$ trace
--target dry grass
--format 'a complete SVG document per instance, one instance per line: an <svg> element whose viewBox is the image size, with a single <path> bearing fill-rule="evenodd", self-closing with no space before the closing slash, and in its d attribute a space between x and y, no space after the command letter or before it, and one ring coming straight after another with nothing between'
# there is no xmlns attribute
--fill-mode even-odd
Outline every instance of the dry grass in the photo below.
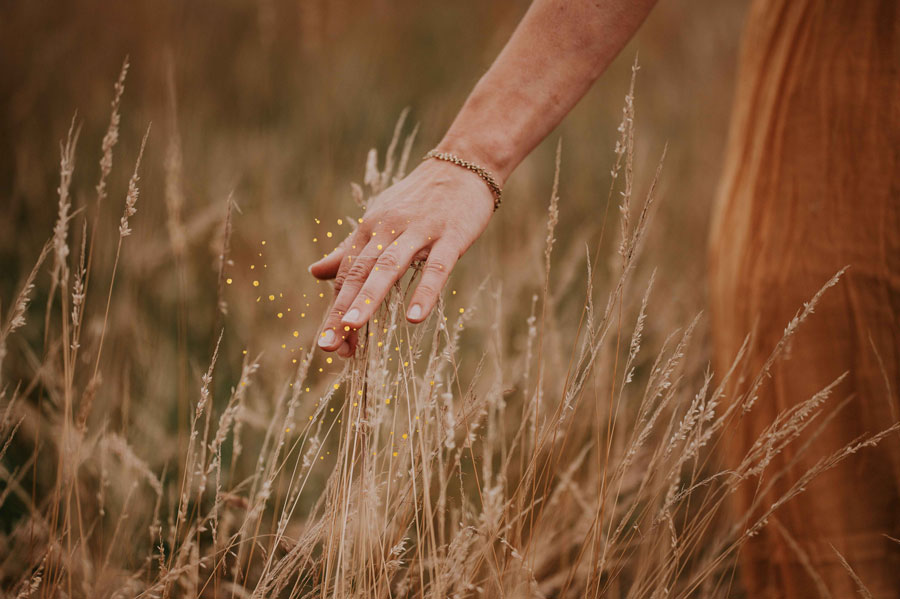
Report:
<svg viewBox="0 0 900 599"><path fill-rule="evenodd" d="M178 322L183 323L205 309L215 325L205 366L192 365L182 324L175 344L127 349L129 304L162 292L152 288L117 294L115 270L128 253L158 260L161 249L130 234L141 216L139 194L145 137L125 192L115 246L97 241L101 210L111 210L107 189L118 133L127 61L116 86L93 205L73 211L70 192L79 127L76 118L61 149L58 217L52 236L6 313L0 337L0 362L14 357L19 378L0 378L0 449L6 529L0 538L4 593L17 597L724 597L733 594L735 554L810 478L894 430L867 437L822 460L776 504L723 518L728 495L740 484L770 484L779 477L770 459L818 422L830 387L774 420L736 470L722 470L715 459L717 440L755 400L757 387L839 272L798 314L745 395L730 398L725 391L743 356L728 373L710 373L695 339L702 314L667 332L654 318L653 276L641 265L662 166L644 183L635 175L634 78L623 111L602 219L589 234L583 260L564 258L562 274L551 277L562 190L559 147L546 227L541 265L514 284L530 298L530 314L517 324L519 335L503 331L506 289L496 280L447 293L428 322L414 328L402 319L404 298L417 273L401 281L365 332L365 343L353 360L329 362L313 348L314 323L299 331L280 314L276 337L229 337L230 306L263 305L292 306L294 323L306 300L277 292L263 274L271 254L263 243L234 256L232 230L240 226L231 199L221 213L215 263L216 301L205 307L191 302L191 229L182 216L184 182L174 101L167 136L165 196L170 259L178 273ZM371 153L364 187L353 187L361 204L405 170L413 136L401 146L402 120L383 161ZM174 418L153 406L153 379L163 377L190 381ZM43 327L29 311L29 300L51 254ZM175 355L176 369L132 369L151 353ZM569 296L574 281L587 281L577 302ZM114 356L103 343L120 328ZM264 281L261 290L251 286L247 273ZM220 369L240 359L238 370Z"/></svg>

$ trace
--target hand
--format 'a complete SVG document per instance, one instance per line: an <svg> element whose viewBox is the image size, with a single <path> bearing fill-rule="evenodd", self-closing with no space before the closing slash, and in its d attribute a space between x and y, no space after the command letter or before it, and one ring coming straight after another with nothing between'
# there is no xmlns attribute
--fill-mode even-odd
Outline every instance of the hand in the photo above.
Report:
<svg viewBox="0 0 900 599"><path fill-rule="evenodd" d="M395 282L400 279L414 260L426 260L422 277L412 297L406 315L411 323L422 322L432 310L457 260L483 232L493 212L493 198L488 187L477 175L456 165L438 160L429 160L422 163L406 177L372 200L357 230L327 256L311 265L310 272L319 279L335 279L335 298L324 327L318 339L318 346L327 351L337 351L341 357L350 357L357 347L357 332L372 316Z"/></svg>

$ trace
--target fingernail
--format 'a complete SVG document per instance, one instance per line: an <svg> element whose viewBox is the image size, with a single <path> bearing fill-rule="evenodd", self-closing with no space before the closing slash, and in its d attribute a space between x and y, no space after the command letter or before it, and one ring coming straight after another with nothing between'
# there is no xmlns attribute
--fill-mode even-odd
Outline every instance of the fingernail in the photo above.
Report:
<svg viewBox="0 0 900 599"><path fill-rule="evenodd" d="M352 324L358 324L359 316L360 318L360 313L358 309L354 308L350 309L342 320L347 323Z"/></svg>
<svg viewBox="0 0 900 599"><path fill-rule="evenodd" d="M335 334L333 330L329 329L322 333L318 341L318 345L323 348L329 346L334 342L335 338Z"/></svg>
<svg viewBox="0 0 900 599"><path fill-rule="evenodd" d="M409 319L413 320L417 320L421 318L422 314L422 307L418 304L413 304L409 309L407 315Z"/></svg>

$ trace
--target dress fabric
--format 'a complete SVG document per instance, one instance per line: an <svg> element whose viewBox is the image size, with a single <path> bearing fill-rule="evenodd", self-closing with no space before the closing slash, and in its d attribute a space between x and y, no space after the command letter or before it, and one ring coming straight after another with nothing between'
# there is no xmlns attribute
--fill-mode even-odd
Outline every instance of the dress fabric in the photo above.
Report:
<svg viewBox="0 0 900 599"><path fill-rule="evenodd" d="M900 419L900 45L900 0L753 0L745 26L729 140L713 220L709 251L709 288L717 373L726 373L748 334L753 333L740 375L728 383L729 398L738 395L761 368L797 311L841 268L850 266L839 283L825 293L814 313L800 327L784 358L775 363L751 411L738 417L721 440L721 457L729 468L737 465L766 426L782 411L809 398L845 373L813 425L774 460L766 475L743 482L731 501L734 517L770 506L819 460L863 434L879 432ZM766 526L740 549L739 562L747 598L859 597L857 587L838 557L839 551L875 598L900 599L900 433L894 433L874 448L865 448L813 480L801 494L779 508Z"/></svg>

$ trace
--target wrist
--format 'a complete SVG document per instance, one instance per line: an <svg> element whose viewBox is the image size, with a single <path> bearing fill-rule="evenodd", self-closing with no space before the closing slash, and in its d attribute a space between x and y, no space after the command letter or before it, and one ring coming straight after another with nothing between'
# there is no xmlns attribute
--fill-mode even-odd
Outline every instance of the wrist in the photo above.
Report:
<svg viewBox="0 0 900 599"><path fill-rule="evenodd" d="M464 136L451 135L449 132L433 149L439 152L447 153L457 156L462 159L478 165L490 173L500 186L504 185L512 169L508 167L509 161L500 154L484 144L476 143Z"/></svg>
<svg viewBox="0 0 900 599"><path fill-rule="evenodd" d="M464 159L477 164L490 172L500 185L504 185L521 158L517 154L513 136L507 132L512 128L502 125L505 121L502 115L496 115L491 103L483 101L476 88L444 136L434 149L438 151L452 153Z"/></svg>
<svg viewBox="0 0 900 599"><path fill-rule="evenodd" d="M462 158L453 153L433 149L425 155L424 160L433 159L450 163L469 171L479 177L486 185L490 191L493 201L493 205L495 212L499 207L502 200L502 189L497 179L492 173L482 166Z"/></svg>

